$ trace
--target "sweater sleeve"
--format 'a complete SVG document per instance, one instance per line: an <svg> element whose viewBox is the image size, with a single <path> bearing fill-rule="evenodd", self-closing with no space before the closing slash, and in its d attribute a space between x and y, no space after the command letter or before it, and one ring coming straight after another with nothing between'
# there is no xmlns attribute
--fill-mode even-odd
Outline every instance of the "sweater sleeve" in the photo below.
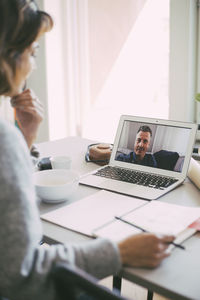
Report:
<svg viewBox="0 0 200 300"><path fill-rule="evenodd" d="M0 294L10 299L21 300L53 300L55 296L54 286L48 275L53 265L57 262L66 262L70 264L75 264L91 274L100 278L117 273L121 267L120 257L117 245L108 240L100 239L78 244L53 245L47 248L41 247L38 244L42 236L41 224L36 203L35 189L32 180L32 165L29 153L24 140L20 133L12 126L0 121L0 164L1 168L0 177L0 249Z"/></svg>

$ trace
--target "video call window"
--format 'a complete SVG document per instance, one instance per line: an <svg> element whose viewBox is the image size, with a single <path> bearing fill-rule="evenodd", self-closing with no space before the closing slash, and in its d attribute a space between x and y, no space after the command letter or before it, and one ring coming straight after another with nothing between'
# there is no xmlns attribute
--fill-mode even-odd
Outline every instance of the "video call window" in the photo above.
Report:
<svg viewBox="0 0 200 300"><path fill-rule="evenodd" d="M130 121L125 121L123 127L119 142L118 148L116 153L115 160L147 166L178 172L182 171L187 146L187 142L189 138L190 129L178 127L141 123Z"/></svg>

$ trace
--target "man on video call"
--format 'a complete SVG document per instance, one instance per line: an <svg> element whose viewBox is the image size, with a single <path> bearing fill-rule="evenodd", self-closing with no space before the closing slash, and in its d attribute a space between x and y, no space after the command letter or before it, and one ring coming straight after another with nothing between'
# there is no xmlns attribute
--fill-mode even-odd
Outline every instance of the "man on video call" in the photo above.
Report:
<svg viewBox="0 0 200 300"><path fill-rule="evenodd" d="M147 151L149 147L152 134L151 128L149 126L143 125L144 126L140 126L137 132L137 133L134 146L134 151L129 153L130 154L121 154L117 156L117 160L127 162L143 165L153 167L157 167L157 164L154 155L150 154L146 154Z"/></svg>

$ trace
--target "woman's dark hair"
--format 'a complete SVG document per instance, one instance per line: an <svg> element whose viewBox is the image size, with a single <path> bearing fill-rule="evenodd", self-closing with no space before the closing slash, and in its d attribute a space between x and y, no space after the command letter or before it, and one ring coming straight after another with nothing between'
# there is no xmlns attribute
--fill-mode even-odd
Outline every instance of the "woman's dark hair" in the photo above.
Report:
<svg viewBox="0 0 200 300"><path fill-rule="evenodd" d="M17 65L20 62L21 56L25 50L34 42L41 32L42 33L48 31L52 28L53 24L52 18L46 13L38 9L34 0L0 0L0 95L6 94L12 90L13 83L16 75Z"/></svg>

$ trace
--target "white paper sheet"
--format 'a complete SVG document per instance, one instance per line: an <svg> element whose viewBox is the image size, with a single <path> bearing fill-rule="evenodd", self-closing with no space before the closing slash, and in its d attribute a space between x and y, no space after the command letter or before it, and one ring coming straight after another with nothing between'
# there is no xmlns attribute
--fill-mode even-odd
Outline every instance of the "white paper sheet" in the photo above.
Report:
<svg viewBox="0 0 200 300"><path fill-rule="evenodd" d="M200 217L200 207L189 207L172 204L158 201L152 201L148 203L148 204L137 210L124 216L122 218L137 225L148 231L158 233L168 234L172 234L176 236L181 232L187 228L190 224Z"/></svg>
<svg viewBox="0 0 200 300"><path fill-rule="evenodd" d="M196 229L187 227L194 221L199 218L200 212L200 208L192 207L188 207L171 204L157 201L146 202L146 205L141 207L122 217L125 220L133 224L137 225L146 230L150 232L165 234L172 234L176 237L175 242L179 244L191 236L196 232ZM128 224L121 222L123 221L114 220L113 222L105 226L94 231L94 235L100 237L105 237L117 242L131 235L141 233L142 231ZM175 247L171 244L168 250L170 251Z"/></svg>
<svg viewBox="0 0 200 300"><path fill-rule="evenodd" d="M66 228L88 235L93 235L93 231L98 228L107 223L113 220L115 215L122 215L147 203L147 201L106 191L102 190L94 194L78 201L42 215L41 218L48 221L59 225Z"/></svg>
<svg viewBox="0 0 200 300"><path fill-rule="evenodd" d="M143 232L129 225L117 220L114 220L113 222L105 226L94 231L94 236L107 238L112 240L116 242L120 241L132 235L137 234Z"/></svg>

